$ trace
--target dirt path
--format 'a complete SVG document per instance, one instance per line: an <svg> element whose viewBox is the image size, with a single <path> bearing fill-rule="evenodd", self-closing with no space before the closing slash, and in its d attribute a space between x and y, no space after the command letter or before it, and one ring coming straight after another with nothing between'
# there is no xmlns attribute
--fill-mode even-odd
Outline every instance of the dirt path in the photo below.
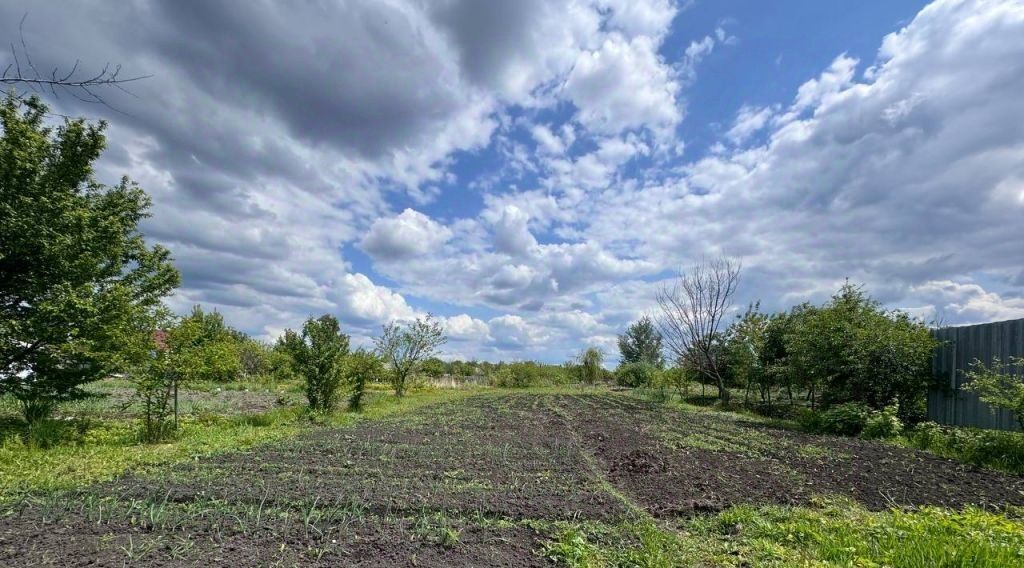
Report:
<svg viewBox="0 0 1024 568"><path fill-rule="evenodd" d="M907 504L981 505L1024 504L1023 479L970 468L918 452L874 443L777 431L743 419L720 414L671 411L621 395L503 395L472 397L342 429L322 429L288 442L182 464L160 475L132 476L65 495L42 497L0 510L0 566L189 566L194 565L277 566L542 566L548 563L538 552L559 521L589 520L612 523L642 514L666 518L704 513L740 503L802 504L818 494L845 494L874 509Z"/></svg>

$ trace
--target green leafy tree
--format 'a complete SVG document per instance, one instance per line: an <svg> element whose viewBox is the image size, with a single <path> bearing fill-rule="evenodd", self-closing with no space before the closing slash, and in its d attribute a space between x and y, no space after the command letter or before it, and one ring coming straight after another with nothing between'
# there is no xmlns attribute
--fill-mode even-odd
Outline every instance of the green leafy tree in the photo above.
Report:
<svg viewBox="0 0 1024 568"><path fill-rule="evenodd" d="M247 380L258 380L271 376L271 359L273 352L271 346L251 338L247 337L237 342L237 351L239 359L241 376Z"/></svg>
<svg viewBox="0 0 1024 568"><path fill-rule="evenodd" d="M383 360L374 352L360 349L346 356L344 367L346 378L351 387L348 405L349 410L358 411L363 408L363 399L367 383L384 381L386 374Z"/></svg>
<svg viewBox="0 0 1024 568"><path fill-rule="evenodd" d="M752 389L757 388L763 403L771 404L771 390L774 385L775 374L769 372L765 363L766 346L771 317L759 311L759 304L752 304L727 330L725 336L725 347L729 370L733 380L745 387L745 401L749 403L749 396Z"/></svg>
<svg viewBox="0 0 1024 568"><path fill-rule="evenodd" d="M662 353L662 337L650 316L645 316L629 326L623 334L618 336L618 344L621 355L620 359L622 364L643 362L661 369L665 365Z"/></svg>
<svg viewBox="0 0 1024 568"><path fill-rule="evenodd" d="M83 385L135 365L138 351L127 346L137 345L138 321L147 317L180 282L166 248L147 246L137 224L148 215L151 200L142 189L124 177L116 187L102 185L94 179L93 164L105 148L104 123L90 124L82 120L66 120L57 128L46 125L47 107L35 97L21 100L11 94L0 105L0 334L0 395L9 394L19 401L29 423L47 417L56 404L84 396Z"/></svg>
<svg viewBox="0 0 1024 568"><path fill-rule="evenodd" d="M822 307L800 306L792 313L786 348L788 365L810 391L813 402L815 393L820 390L822 402L827 406L846 403L862 403L875 410L881 410L890 405L898 403L902 421L915 422L923 417L928 382L931 378L931 359L936 343L926 326L901 312L885 310L858 287L847 283Z"/></svg>
<svg viewBox="0 0 1024 568"><path fill-rule="evenodd" d="M291 356L295 370L304 379L306 386L306 394L310 409L316 412L328 412L335 409L339 388L345 378L344 361L349 349L349 337L342 333L337 319L329 314L315 319L310 317L304 324L301 334L286 328L284 335L278 340L282 350Z"/></svg>
<svg viewBox="0 0 1024 568"><path fill-rule="evenodd" d="M969 382L965 385L964 389L977 394L980 399L994 407L1012 410L1022 430L1024 430L1024 357L1010 357L1005 364L1000 358L994 358L990 366L978 360L973 361L966 375Z"/></svg>
<svg viewBox="0 0 1024 568"><path fill-rule="evenodd" d="M384 325L381 336L375 339L376 350L388 365L391 381L397 397L403 396L406 390L408 377L418 371L423 362L434 354L447 340L440 322L429 315L424 318L418 318L407 326L394 322Z"/></svg>
<svg viewBox="0 0 1024 568"><path fill-rule="evenodd" d="M423 374L432 379L440 379L445 373L445 365L443 361L436 357L432 357L425 360L421 366L420 371Z"/></svg>
<svg viewBox="0 0 1024 568"><path fill-rule="evenodd" d="M787 360L786 337L791 325L791 319L788 313L783 312L770 315L764 333L764 341L760 355L763 372L769 375L768 380L773 384L779 387L784 387L790 404L794 403L793 389L794 383L794 378L787 366Z"/></svg>
<svg viewBox="0 0 1024 568"><path fill-rule="evenodd" d="M604 378L604 370L602 366L604 356L600 349L593 347L589 347L582 352L578 359L578 365L581 381L586 384L591 385L595 384Z"/></svg>
<svg viewBox="0 0 1024 568"><path fill-rule="evenodd" d="M240 334L226 325L221 314L217 312L204 312L200 306L195 306L189 315L181 319L179 323L168 330L168 342L171 354L172 366L182 382L206 381L217 382L229 382L237 379L242 374L242 362L240 352L242 342L239 338Z"/></svg>

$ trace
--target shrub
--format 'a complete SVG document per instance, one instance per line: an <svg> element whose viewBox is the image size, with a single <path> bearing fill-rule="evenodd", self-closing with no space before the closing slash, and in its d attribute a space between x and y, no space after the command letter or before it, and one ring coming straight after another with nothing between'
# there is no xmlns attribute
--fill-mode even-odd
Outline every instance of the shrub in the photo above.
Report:
<svg viewBox="0 0 1024 568"><path fill-rule="evenodd" d="M626 387L639 388L653 386L657 379L658 369L653 364L643 361L625 363L619 366L615 373L615 380L618 385Z"/></svg>
<svg viewBox="0 0 1024 568"><path fill-rule="evenodd" d="M136 395L142 402L142 413L143 427L141 435L143 442L154 443L163 441L171 436L177 423L171 420L174 412L173 398L175 383L175 374L169 368L166 354L158 353L151 362L134 373L132 378L135 385Z"/></svg>
<svg viewBox="0 0 1024 568"><path fill-rule="evenodd" d="M42 449L48 449L66 442L75 440L80 437L82 430L75 428L76 424L70 424L65 421L50 419L43 419L31 424L26 432L25 441L27 446Z"/></svg>
<svg viewBox="0 0 1024 568"><path fill-rule="evenodd" d="M903 430L903 424L898 416L899 409L897 405L892 405L880 411L872 411L869 416L864 426L862 437L869 439L885 439L894 438L900 435Z"/></svg>
<svg viewBox="0 0 1024 568"><path fill-rule="evenodd" d="M661 384L668 388L674 389L681 398L688 397L691 386L695 379L694 372L683 367L677 366L661 371L658 378Z"/></svg>
<svg viewBox="0 0 1024 568"><path fill-rule="evenodd" d="M603 358L603 354L600 349L593 347L589 347L579 355L579 364L578 369L581 381L586 384L593 385L605 377L602 366Z"/></svg>
<svg viewBox="0 0 1024 568"><path fill-rule="evenodd" d="M811 433L821 433L823 430L822 412L808 409L801 409L796 418L796 421L800 429L800 430Z"/></svg>
<svg viewBox="0 0 1024 568"><path fill-rule="evenodd" d="M171 355L169 363L172 370L182 382L202 381L207 382L230 382L239 378L243 371L242 360L240 354L240 343L236 337L237 332L225 323L222 315L215 311L206 312L197 304L188 316L184 317L167 331L167 345Z"/></svg>
<svg viewBox="0 0 1024 568"><path fill-rule="evenodd" d="M834 406L824 411L808 411L801 416L799 420L801 427L809 432L850 436L859 435L864 429L870 415L870 410L866 405L858 403L847 403Z"/></svg>
<svg viewBox="0 0 1024 568"><path fill-rule="evenodd" d="M671 396L670 390L675 386L672 381L676 377L668 371L655 369L650 378L649 382L639 389L641 395L655 402L663 403L668 401Z"/></svg>
<svg viewBox="0 0 1024 568"><path fill-rule="evenodd" d="M910 446L970 464L989 467L1024 475L1024 433L963 427L944 427L929 421L917 425L906 434L905 438Z"/></svg>
<svg viewBox="0 0 1024 568"><path fill-rule="evenodd" d="M383 381L386 374L383 362L376 354L360 349L348 356L345 360L345 374L351 388L348 405L349 410L358 411L362 409L362 401L367 383Z"/></svg>
<svg viewBox="0 0 1024 568"><path fill-rule="evenodd" d="M301 334L288 329L279 341L282 349L291 355L295 368L306 382L306 393L310 410L317 412L329 412L335 408L339 387L344 377L343 360L348 352L349 337L341 332L337 319L329 314L316 319L310 318L304 324Z"/></svg>
<svg viewBox="0 0 1024 568"><path fill-rule="evenodd" d="M503 388L523 388L563 384L567 382L566 374L562 368L542 364L530 361L525 362L501 363L490 375L490 382L492 386Z"/></svg>

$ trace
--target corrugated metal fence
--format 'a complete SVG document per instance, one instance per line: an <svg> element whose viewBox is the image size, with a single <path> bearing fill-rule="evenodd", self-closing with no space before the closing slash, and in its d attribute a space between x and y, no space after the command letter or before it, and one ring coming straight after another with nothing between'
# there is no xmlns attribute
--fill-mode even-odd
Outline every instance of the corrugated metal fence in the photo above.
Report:
<svg viewBox="0 0 1024 568"><path fill-rule="evenodd" d="M964 372L975 358L989 365L995 357L1005 362L1011 356L1024 357L1024 319L977 325L942 328L932 332L942 343L936 350L933 361L933 369L943 386L930 391L928 397L928 418L938 423L996 429L1018 430L1019 426L1011 411L998 409L994 413L990 406L979 400L977 396L960 388L965 382Z"/></svg>

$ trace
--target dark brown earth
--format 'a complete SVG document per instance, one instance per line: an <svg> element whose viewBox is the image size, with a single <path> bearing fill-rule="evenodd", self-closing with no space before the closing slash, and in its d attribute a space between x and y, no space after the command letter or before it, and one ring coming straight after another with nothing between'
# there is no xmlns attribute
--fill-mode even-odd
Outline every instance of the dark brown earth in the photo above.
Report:
<svg viewBox="0 0 1024 568"><path fill-rule="evenodd" d="M179 465L160 475L134 475L60 496L40 496L0 509L0 566L294 566L540 566L548 563L539 551L555 529L552 521L595 520L610 522L628 518L635 506L662 518L708 513L739 503L805 504L817 495L846 495L873 509L907 505L992 506L1024 503L1024 479L970 467L912 450L861 440L813 436L769 428L752 420L717 413L677 411L619 394L551 395L476 396L342 429L321 429L288 442Z"/></svg>
<svg viewBox="0 0 1024 568"><path fill-rule="evenodd" d="M566 416L566 426L576 429L586 447L596 455L613 483L656 516L673 516L719 510L741 503L802 505L819 495L845 495L874 510L905 506L938 505L959 508L969 505L997 507L1024 504L1024 479L951 461L920 451L859 439L811 435L768 427L751 419L711 412L667 413L656 404L625 397L578 397L554 401Z"/></svg>

